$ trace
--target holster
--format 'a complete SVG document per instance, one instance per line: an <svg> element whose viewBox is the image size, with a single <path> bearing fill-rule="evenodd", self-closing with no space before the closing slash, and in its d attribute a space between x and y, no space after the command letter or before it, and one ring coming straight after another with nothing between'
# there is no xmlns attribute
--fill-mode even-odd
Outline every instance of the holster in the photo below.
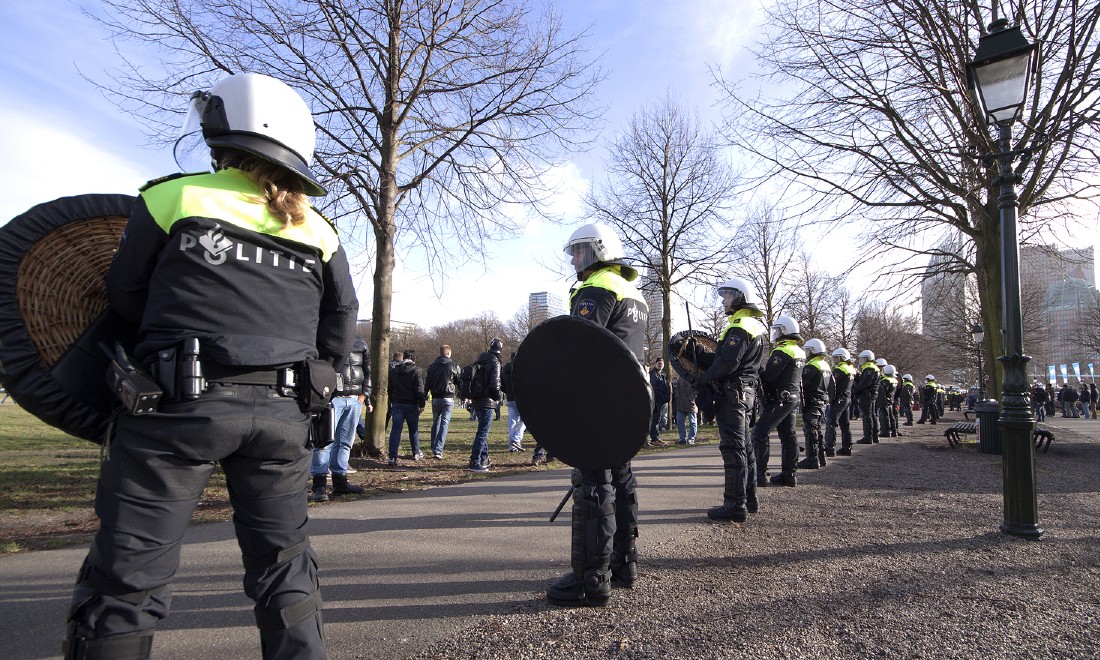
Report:
<svg viewBox="0 0 1100 660"><path fill-rule="evenodd" d="M333 406L329 404L319 413L310 415L310 446L315 449L322 449L333 443L335 439L335 411Z"/></svg>
<svg viewBox="0 0 1100 660"><path fill-rule="evenodd" d="M326 360L315 359L303 361L299 376L300 380L298 387L299 402L304 412L315 416L330 407L330 401L337 388L337 374L331 363Z"/></svg>

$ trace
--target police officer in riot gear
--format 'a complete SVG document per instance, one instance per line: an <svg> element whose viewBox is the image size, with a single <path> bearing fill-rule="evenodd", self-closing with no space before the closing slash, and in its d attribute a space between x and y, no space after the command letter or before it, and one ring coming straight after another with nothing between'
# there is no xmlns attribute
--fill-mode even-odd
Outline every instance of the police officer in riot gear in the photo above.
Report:
<svg viewBox="0 0 1100 660"><path fill-rule="evenodd" d="M770 337L774 345L760 376L763 404L760 416L753 428L752 439L758 467L757 480L758 485L767 485L763 478L770 458L769 435L772 430L777 430L781 441L781 472L770 479L772 484L794 487L798 455L798 443L795 427L794 410L799 401L800 383L806 355L800 345L799 325L791 316L781 315L771 325Z"/></svg>
<svg viewBox="0 0 1100 660"><path fill-rule="evenodd" d="M912 404L914 400L915 389L915 385L911 374L906 373L902 377L902 382L899 388L899 399L901 407L901 412L906 418L905 426L913 426L913 419Z"/></svg>
<svg viewBox="0 0 1100 660"><path fill-rule="evenodd" d="M875 354L870 350L864 350L858 356L859 375L853 385L853 393L859 405L863 427L863 435L856 444L872 444L879 442L879 425L876 413L876 405L880 376L879 368L875 363Z"/></svg>
<svg viewBox="0 0 1100 660"><path fill-rule="evenodd" d="M921 391L921 415L917 423L922 425L927 421L932 424L937 424L940 416L937 402L939 386L936 382L933 374L926 375L926 382Z"/></svg>
<svg viewBox="0 0 1100 660"><path fill-rule="evenodd" d="M146 415L120 414L101 471L95 506L101 524L75 584L64 651L67 658L149 658L156 621L167 617L184 531L217 463L224 470L234 511L233 521L244 564L244 591L252 600L264 658L321 658L325 656L315 556L306 537L309 411L324 407L352 344L358 306L347 260L334 228L308 204L307 197L326 194L309 169L314 147L314 122L308 106L292 88L268 76L245 74L226 77L208 92L193 95L193 107L216 165L215 173L174 176L145 185L133 210L105 284L112 308L140 328L134 357L150 370L165 392L158 411ZM308 380L328 393L314 397Z"/></svg>
<svg viewBox="0 0 1100 660"><path fill-rule="evenodd" d="M573 493L571 551L571 571L560 577L547 590L548 602L562 606L600 606L608 603L612 586L632 588L638 576L636 542L638 534L638 510L636 496L636 481L629 462L609 469L593 470L575 468L572 473ZM648 307L632 282L638 277L637 271L626 262L620 239L606 226L596 223L583 226L571 235L564 249L578 278L570 293L571 315L587 319L605 327L622 340L642 363Z"/></svg>
<svg viewBox="0 0 1100 660"><path fill-rule="evenodd" d="M881 366L876 360L876 366L880 366L881 372L876 403L879 420L879 437L896 437L896 432L894 428L894 419L890 409L894 407L897 385L897 380L894 375L895 371L894 367L886 363L885 359L879 358L882 362Z"/></svg>
<svg viewBox="0 0 1100 660"><path fill-rule="evenodd" d="M850 430L849 417L853 379L857 373L852 361L850 352L841 347L833 351L834 365L832 373L833 389L830 399L830 403L826 410L825 445L826 456L840 455L851 456L852 435ZM841 430L841 448L835 449L837 424Z"/></svg>
<svg viewBox="0 0 1100 660"><path fill-rule="evenodd" d="M797 463L798 468L815 469L826 466L826 453L821 426L825 408L831 397L833 389L832 376L832 366L827 358L825 344L819 339L812 339L807 341L803 347L808 358L802 372L802 414L806 453L806 457Z"/></svg>
<svg viewBox="0 0 1100 660"><path fill-rule="evenodd" d="M758 365L763 355L765 326L760 320L763 316L754 287L746 280L735 277L720 283L716 291L729 320L720 337L715 354L703 354L700 346L696 346L694 363L707 368L694 385L698 388L708 387L714 394L716 422L718 426L724 473L723 503L708 510L708 518L744 522L748 514L758 511L756 491L756 462L754 452L749 444L748 420L755 403Z"/></svg>

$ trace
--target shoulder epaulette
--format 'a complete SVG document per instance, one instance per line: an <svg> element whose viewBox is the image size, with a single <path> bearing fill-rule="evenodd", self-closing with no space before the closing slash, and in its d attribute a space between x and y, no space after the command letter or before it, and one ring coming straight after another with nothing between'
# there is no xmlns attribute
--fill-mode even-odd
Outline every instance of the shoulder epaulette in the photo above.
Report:
<svg viewBox="0 0 1100 660"><path fill-rule="evenodd" d="M154 179L147 182L142 186L140 187L139 192L143 192L150 188L163 183L183 177L209 174L209 172L192 172L190 173L175 173Z"/></svg>

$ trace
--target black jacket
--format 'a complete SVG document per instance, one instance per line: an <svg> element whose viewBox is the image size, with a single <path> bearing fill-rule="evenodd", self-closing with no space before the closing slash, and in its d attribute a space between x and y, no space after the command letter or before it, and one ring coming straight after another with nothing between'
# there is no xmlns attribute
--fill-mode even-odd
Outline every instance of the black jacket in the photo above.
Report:
<svg viewBox="0 0 1100 660"><path fill-rule="evenodd" d="M433 398L453 398L457 396L460 373L460 366L449 357L440 356L428 366L424 383Z"/></svg>
<svg viewBox="0 0 1100 660"><path fill-rule="evenodd" d="M426 403L426 398L423 374L412 360L404 360L391 369L388 389L391 403L415 404L422 409Z"/></svg>
<svg viewBox="0 0 1100 660"><path fill-rule="evenodd" d="M804 410L812 410L821 413L831 398L831 393L833 389L831 366L825 363L825 370L816 367L812 360L807 362L803 368L801 377L802 393L802 405Z"/></svg>
<svg viewBox="0 0 1100 660"><path fill-rule="evenodd" d="M512 376L513 362L511 361L503 365L501 372L501 389L507 400L515 403L516 401L512 385Z"/></svg>
<svg viewBox="0 0 1100 660"><path fill-rule="evenodd" d="M857 396L864 397L868 397L872 400L877 398L878 387L880 375L880 370L873 362L869 362L862 365L853 385L853 393Z"/></svg>
<svg viewBox="0 0 1100 660"><path fill-rule="evenodd" d="M321 215L311 211L303 225L278 228L266 221L262 204L248 204L244 215L238 200L243 196L259 194L259 189L244 172L231 168L212 174L174 176L146 185L132 211L124 235L105 279L110 306L129 321L140 324L140 339L134 355L141 361L161 349L177 346L186 338L199 338L203 359L232 366L277 366L319 357L339 367L353 344L358 304L346 256L334 230Z"/></svg>
<svg viewBox="0 0 1100 660"><path fill-rule="evenodd" d="M340 381L341 387L336 391L336 396L352 396L363 395L369 397L371 393L370 362L370 352L365 339L356 335L352 349L340 370Z"/></svg>
<svg viewBox="0 0 1100 660"><path fill-rule="evenodd" d="M480 365L486 381L486 392L482 397L473 399L472 403L475 408L494 408L503 398L501 375L502 368L499 353L483 352L479 356L476 362Z"/></svg>

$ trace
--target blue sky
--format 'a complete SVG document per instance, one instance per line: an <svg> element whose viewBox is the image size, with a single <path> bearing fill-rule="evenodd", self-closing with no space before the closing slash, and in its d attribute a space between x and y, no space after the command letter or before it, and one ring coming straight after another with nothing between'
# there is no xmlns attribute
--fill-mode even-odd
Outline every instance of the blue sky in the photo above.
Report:
<svg viewBox="0 0 1100 660"><path fill-rule="evenodd" d="M139 121L118 108L81 75L104 81L119 61L102 28L82 15L78 6L64 0L7 3L0 29L0 147L4 194L0 196L0 224L38 203L67 195L97 192L134 193L144 181L178 170L168 150L148 147ZM605 52L602 64L609 77L599 92L599 102L608 107L603 137L610 138L643 106L669 93L693 105L704 119L717 118L707 65L721 66L726 72L747 73L752 64L745 46L759 34L760 0L693 0L687 3L664 0L556 0L569 31L590 27L592 49ZM564 294L569 284L560 247L570 232L580 224L580 196L601 174L601 150L577 155L569 165L553 172L565 191L554 206L567 219L564 226L532 221L522 238L496 244L485 265L472 265L446 276L447 287L432 281L415 261L402 259L395 273L393 319L432 326L490 310L506 321L525 304L529 293L543 290ZM369 316L371 288L368 254L352 250L363 317ZM1096 241L1095 232L1083 242Z"/></svg>
<svg viewBox="0 0 1100 660"><path fill-rule="evenodd" d="M178 170L168 150L148 147L139 122L115 106L81 75L104 81L119 61L102 28L82 15L79 6L63 0L8 3L0 29L0 141L5 194L0 197L0 225L38 203L67 195L100 192L134 193L144 181ZM670 92L695 104L704 116L712 112L713 98L707 64L734 67L748 57L741 45L754 34L758 0L697 0L676 4L663 0L566 0L555 2L571 32L591 26L593 50L603 51L608 80L600 90L600 102L608 107L604 137L611 137L638 109ZM486 266L472 265L446 278L451 284L442 292L415 263L404 263L395 274L393 319L432 326L492 309L505 321L526 304L528 293L545 290L563 293L569 288L560 246L579 223L579 197L601 173L598 149L554 173L566 191L555 205L568 221L564 227L533 221L521 239L496 244ZM371 293L366 254L352 255L361 269L357 280L363 317L369 315ZM557 273L543 265L563 266Z"/></svg>

